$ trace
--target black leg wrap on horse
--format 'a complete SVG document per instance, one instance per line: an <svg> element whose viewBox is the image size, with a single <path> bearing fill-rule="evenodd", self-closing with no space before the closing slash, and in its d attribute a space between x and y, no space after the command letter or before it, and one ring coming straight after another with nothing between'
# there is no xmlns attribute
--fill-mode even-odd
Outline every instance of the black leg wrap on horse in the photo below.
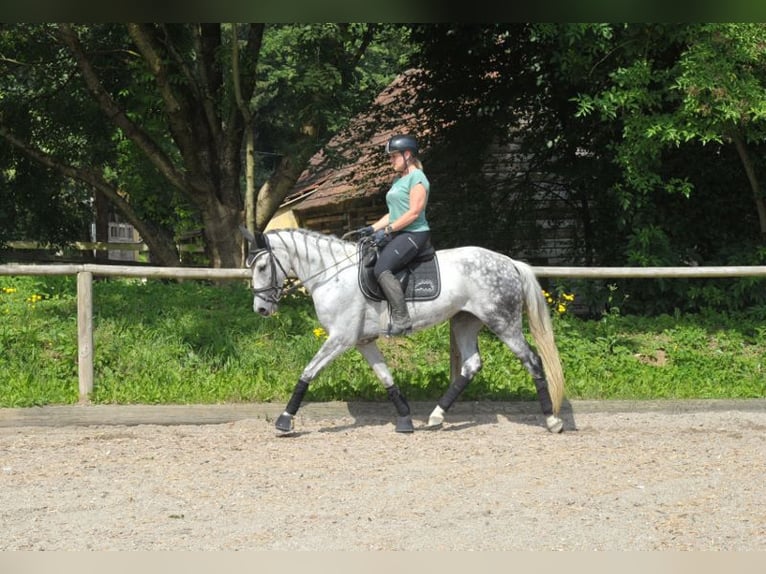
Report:
<svg viewBox="0 0 766 574"><path fill-rule="evenodd" d="M286 408L286 412L292 415L296 414L307 391L310 383L300 379L294 389Z"/></svg>
<svg viewBox="0 0 766 574"><path fill-rule="evenodd" d="M410 409L409 404L396 385L394 385L386 390L389 398L393 403L397 411L398 415L402 417L410 415Z"/></svg>
<svg viewBox="0 0 766 574"><path fill-rule="evenodd" d="M277 419L275 425L278 430L283 433L288 433L292 432L294 427L294 423L293 416L285 413L281 413Z"/></svg>
<svg viewBox="0 0 766 574"><path fill-rule="evenodd" d="M447 411L452 405L465 388L470 381L471 380L462 375L458 375L454 381L450 385L447 390L437 403L443 410Z"/></svg>
<svg viewBox="0 0 766 574"><path fill-rule="evenodd" d="M538 397L542 410L543 414L547 416L553 414L552 400L548 388L547 382L545 378L534 379L534 383L536 388Z"/></svg>

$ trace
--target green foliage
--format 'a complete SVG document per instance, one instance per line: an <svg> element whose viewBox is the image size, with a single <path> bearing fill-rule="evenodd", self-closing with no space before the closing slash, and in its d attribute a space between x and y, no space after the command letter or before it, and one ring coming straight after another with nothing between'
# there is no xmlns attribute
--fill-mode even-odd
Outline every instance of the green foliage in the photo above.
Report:
<svg viewBox="0 0 766 574"><path fill-rule="evenodd" d="M7 128L17 138L69 163L87 162L92 165L106 160L109 139L115 128L103 122L103 117L82 83L73 80L76 66L72 60L67 59L55 40L55 24L7 24L0 27L0 73L3 77L3 92L0 98L0 127ZM0 150L0 232L0 241L12 239L33 239L59 246L78 240L87 240L91 213L91 193L83 183L62 179L58 174L39 165L3 140Z"/></svg>
<svg viewBox="0 0 766 574"><path fill-rule="evenodd" d="M181 283L129 280L101 280L94 283L95 369L94 402L122 404L252 402L286 402L304 366L318 350L326 335L316 321L311 300L298 294L284 301L277 315L267 319L251 312L252 297L245 285L238 282L216 285L191 281ZM567 383L567 397L575 399L740 398L766 396L766 328L766 305L731 314L710 310L694 315L679 313L648 318L621 314L625 296L612 284L607 309L595 320L580 320L568 312L554 314L554 327ZM75 281L71 278L0 278L0 407L75 403L78 399ZM406 338L378 341L399 386L411 400L437 400L449 383L449 326L445 323ZM535 400L534 385L516 358L494 335L482 330L480 340L484 367L464 392L463 400ZM352 349L329 365L310 386L306 401L349 400L386 400L385 391L359 353Z"/></svg>
<svg viewBox="0 0 766 574"><path fill-rule="evenodd" d="M76 303L73 296L74 282L55 278L42 279L2 277L0 281L0 374L0 406L26 406L77 402L77 346Z"/></svg>
<svg viewBox="0 0 766 574"><path fill-rule="evenodd" d="M257 184L267 181L280 159L298 150L313 153L368 104L397 73L412 64L427 71L413 109L397 105L403 115L417 114L446 140L426 146L436 151L426 162L436 190L430 204L435 238L442 247L476 243L514 255L554 231L534 224L549 199L559 203L564 182L567 211L583 234L570 253L573 261L602 264L721 264L754 257L764 241L752 200L756 195L733 141L741 144L750 157L755 183L766 173L765 25L761 23L531 23L442 24L302 23L266 25L258 61L244 49L246 25L238 24L242 75L258 81L251 104L257 148ZM123 24L77 25L76 31L106 90L185 180L215 192L216 200L178 190L129 136L109 122L86 88L72 53L61 44L57 24L4 24L0 28L0 70L4 79L0 102L0 128L72 167L95 168L135 210L137 216L177 235L202 227L201 209L227 197L233 213L239 213L242 181L236 153L224 160L217 154L240 145L212 132L236 125L231 94L231 24L209 25L204 34L217 48L202 55L194 44L195 25L149 25L181 110L194 110L183 124L196 135L183 151L173 131L157 82ZM31 238L60 243L85 237L91 216L90 189L83 183L72 184L27 158L12 145L0 145L0 240ZM626 284L638 309L649 309L657 299L657 313L687 308L679 301L724 302L714 286L692 282L664 291ZM493 143L514 140L529 165L493 189L479 172ZM743 307L758 302L757 287L743 285ZM457 210L464 225L454 225Z"/></svg>
<svg viewBox="0 0 766 574"><path fill-rule="evenodd" d="M416 57L429 76L425 85L427 114L436 125L449 124L446 145L428 161L438 193L431 204L434 234L441 245L479 244L511 254L527 251L524 240L541 241L546 231L525 226L560 190L550 182L564 182L568 214L577 219L584 240L576 242L569 255L574 262L605 265L726 265L735 252L750 257L764 241L753 199L756 193L734 141L738 137L751 161L753 179L761 184L766 169L763 111L766 96L763 55L766 38L764 24L640 23L573 23L495 24L448 24L415 26L413 36L422 46ZM497 194L478 172L493 140L520 142L527 165L525 175L504 181ZM665 312L692 298L688 290L696 281L656 289L627 283L637 312ZM452 162L460 176L438 177ZM454 225L452 214L459 209L467 225ZM587 289L604 290L595 284Z"/></svg>
<svg viewBox="0 0 766 574"><path fill-rule="evenodd" d="M0 241L25 238L69 242L88 238L94 185L98 187L126 221L142 226L143 239L168 250L154 249L160 264L174 263L174 239L191 229L204 228L213 263L238 261L239 247L217 223L242 212L244 122L233 93L232 38L239 37L240 83L253 117L259 163L256 179L259 186L270 178L279 164L274 158L290 158L285 185L302 172L302 165L355 114L364 109L405 63L411 50L406 26L363 23L267 24L260 43L260 24L237 25L232 35L232 24L148 24L137 26L104 23L73 25L70 44L65 24L0 24L0 73L4 79L0 110L0 200L10 208L0 213ZM97 98L87 86L85 67L94 71L90 81L104 90ZM265 192L279 194L289 190L271 187Z"/></svg>
<svg viewBox="0 0 766 574"><path fill-rule="evenodd" d="M689 139L696 136L704 143L712 141L723 142L733 130L747 129L750 139L760 141L766 134L766 96L764 92L765 75L763 69L766 64L765 25L761 23L726 23L701 25L679 62L681 72L675 82L675 87L683 96L680 119L684 119L695 128L689 132ZM668 135L663 134L663 139L668 139Z"/></svg>
<svg viewBox="0 0 766 574"><path fill-rule="evenodd" d="M758 322L744 316L730 317L718 314L703 316L676 316L664 315L651 319L608 314L598 321L568 321L567 331L579 342L577 348L570 347L568 337L559 345L570 397L579 395L628 399L661 398L687 398L762 397L766 389L763 376L764 364L759 355L763 339L763 329L758 327Z"/></svg>
<svg viewBox="0 0 766 574"><path fill-rule="evenodd" d="M411 49L407 40L407 29L403 27L364 23L324 23L320 24L284 24L267 26L258 71L259 83L253 103L261 118L259 130L268 133L289 133L308 125L314 126L322 137L336 132L345 125L351 116L365 108L385 85L389 83L406 62L407 55Z"/></svg>
<svg viewBox="0 0 766 574"><path fill-rule="evenodd" d="M762 24L686 24L682 25L636 25L624 27L609 52L609 81L602 86L595 86L573 98L577 105L577 116L583 118L596 113L604 121L620 125L621 136L613 142L615 161L622 167L623 183L615 188L623 193L622 207L627 212L650 206L645 199L657 190L689 196L696 187L691 180L694 172L688 166L702 166L699 156L679 170L668 171L669 160L681 147L697 143L717 146L730 144L736 136L755 144L763 144L766 133L766 78L762 71L766 62L766 27Z"/></svg>

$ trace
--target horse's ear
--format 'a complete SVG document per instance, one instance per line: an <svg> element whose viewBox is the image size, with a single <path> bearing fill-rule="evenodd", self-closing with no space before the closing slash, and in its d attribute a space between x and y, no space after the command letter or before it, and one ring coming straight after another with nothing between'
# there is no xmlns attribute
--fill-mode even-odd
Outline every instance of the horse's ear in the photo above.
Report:
<svg viewBox="0 0 766 574"><path fill-rule="evenodd" d="M240 224L239 228L240 232L250 245L249 247L251 251L266 249L268 246L267 241L264 234L260 232L252 233L244 226Z"/></svg>
<svg viewBox="0 0 766 574"><path fill-rule="evenodd" d="M244 226L243 225L239 225L239 230L242 235L251 245L255 245L256 243L256 239L254 235Z"/></svg>

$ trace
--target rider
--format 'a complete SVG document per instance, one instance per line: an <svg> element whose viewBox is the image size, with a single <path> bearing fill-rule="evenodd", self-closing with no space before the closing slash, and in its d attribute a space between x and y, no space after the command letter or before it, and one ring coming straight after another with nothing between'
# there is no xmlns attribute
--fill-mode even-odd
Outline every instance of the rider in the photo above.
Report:
<svg viewBox="0 0 766 574"><path fill-rule="evenodd" d="M373 224L359 230L362 236L372 235L380 250L374 268L374 274L391 307L391 327L388 335L408 334L412 329L412 323L407 308L401 282L394 276L421 251L430 244L430 228L426 219L426 209L430 186L418 156L419 148L416 138L411 135L395 135L388 140L385 148L393 168L400 176L393 183L386 195L388 212Z"/></svg>

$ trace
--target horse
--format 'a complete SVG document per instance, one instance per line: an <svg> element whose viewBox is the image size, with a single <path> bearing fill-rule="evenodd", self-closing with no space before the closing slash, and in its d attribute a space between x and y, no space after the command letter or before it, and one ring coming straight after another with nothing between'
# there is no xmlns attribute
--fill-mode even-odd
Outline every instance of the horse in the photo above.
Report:
<svg viewBox="0 0 766 574"><path fill-rule="evenodd" d="M451 381L430 415L425 429L441 429L448 410L483 366L478 345L478 334L484 325L512 351L532 377L548 432L559 433L564 429L559 413L564 393L564 377L554 337L550 312L541 287L531 266L491 250L476 246L464 246L435 251L442 283L437 297L424 301L407 300L415 332L449 320L453 360ZM342 238L301 228L273 230L253 233L241 225L240 231L249 244L246 266L252 268L253 311L266 317L274 314L286 293L300 287L310 293L318 320L327 334L327 338L302 372L285 409L275 422L278 434L291 434L295 431L294 419L310 384L329 363L348 350L356 348L366 360L385 389L396 410L395 432L408 433L415 431L407 398L395 382L377 343L389 314L387 302L370 297L360 287L360 265L364 265L364 255L359 247L366 240L349 241L346 234ZM536 350L526 341L521 328L525 309Z"/></svg>

